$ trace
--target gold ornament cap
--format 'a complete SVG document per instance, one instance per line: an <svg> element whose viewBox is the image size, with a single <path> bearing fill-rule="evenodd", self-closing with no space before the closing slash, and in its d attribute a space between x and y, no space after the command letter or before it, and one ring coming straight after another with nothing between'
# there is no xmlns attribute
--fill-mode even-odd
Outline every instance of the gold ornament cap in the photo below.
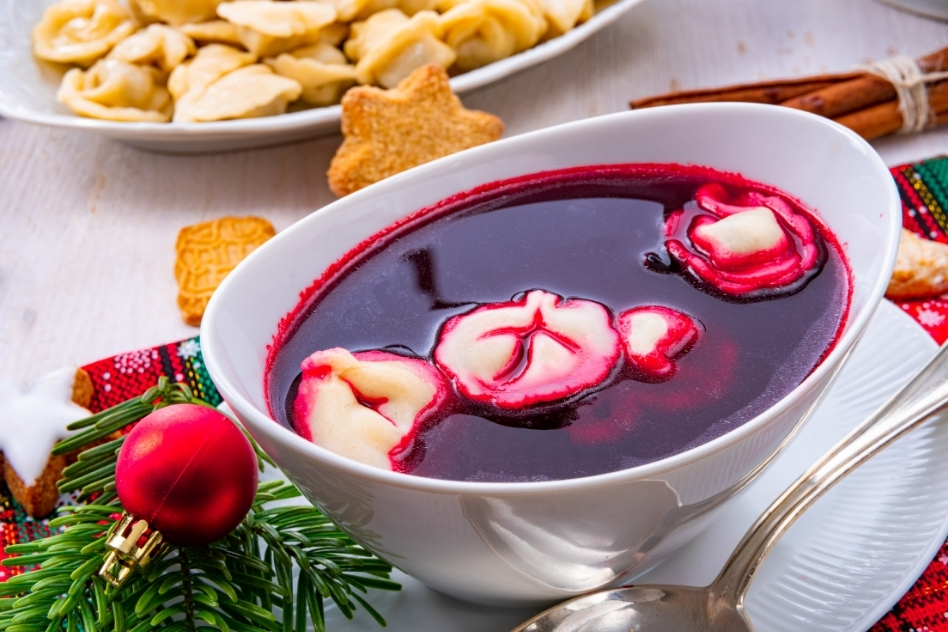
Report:
<svg viewBox="0 0 948 632"><path fill-rule="evenodd" d="M109 551L98 575L116 588L120 588L137 569L143 571L162 553L162 534L155 530L140 547L138 543L149 528L149 523L125 512L121 519L113 529L107 539L106 546Z"/></svg>

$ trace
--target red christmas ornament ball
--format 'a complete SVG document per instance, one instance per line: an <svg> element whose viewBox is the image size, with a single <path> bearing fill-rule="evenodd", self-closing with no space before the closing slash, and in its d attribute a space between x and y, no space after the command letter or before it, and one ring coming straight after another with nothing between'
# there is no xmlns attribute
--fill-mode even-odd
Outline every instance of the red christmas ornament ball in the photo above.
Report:
<svg viewBox="0 0 948 632"><path fill-rule="evenodd" d="M116 483L118 496L125 510L137 518L146 520L150 527L160 532L165 540L178 546L197 546L211 543L230 533L247 515L256 493L258 477L258 464L252 445L240 429L228 418L216 410L193 404L176 404L156 410L140 421L128 435L119 453L116 471Z"/></svg>

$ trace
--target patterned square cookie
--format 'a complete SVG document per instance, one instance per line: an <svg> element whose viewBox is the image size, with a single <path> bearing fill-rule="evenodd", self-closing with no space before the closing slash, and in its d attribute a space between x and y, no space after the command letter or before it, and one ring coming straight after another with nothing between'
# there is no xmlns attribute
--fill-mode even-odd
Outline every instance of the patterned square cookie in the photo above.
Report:
<svg viewBox="0 0 948 632"><path fill-rule="evenodd" d="M179 285L178 303L184 322L193 326L199 326L210 297L229 272L253 251L276 234L272 223L262 218L249 216L245 217L226 217L183 228L179 233L176 246L175 276Z"/></svg>

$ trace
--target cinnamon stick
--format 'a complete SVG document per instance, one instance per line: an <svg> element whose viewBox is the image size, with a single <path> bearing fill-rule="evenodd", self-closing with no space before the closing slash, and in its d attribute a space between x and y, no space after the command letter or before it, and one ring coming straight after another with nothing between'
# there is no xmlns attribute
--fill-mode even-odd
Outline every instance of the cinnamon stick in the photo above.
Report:
<svg viewBox="0 0 948 632"><path fill-rule="evenodd" d="M795 97L822 90L842 82L862 76L862 73L844 73L832 75L820 75L803 78L771 81L735 85L721 88L680 91L631 101L630 105L632 109L687 103L712 102L748 102L770 104L779 104Z"/></svg>
<svg viewBox="0 0 948 632"><path fill-rule="evenodd" d="M781 105L804 110L831 118L869 139L899 131L903 124L895 88L883 79L869 73L853 72L728 86L717 88L676 92L635 100L630 104L633 109L684 103L738 101ZM948 122L948 80L929 85L930 116L929 126ZM920 58L917 62L922 73L948 72L948 47Z"/></svg>
<svg viewBox="0 0 948 632"><path fill-rule="evenodd" d="M869 74L865 74L856 78L824 87L810 93L796 96L780 103L781 105L814 113L825 117L834 118L856 110L895 98L896 92L892 85L882 78ZM925 73L942 71L948 68L948 47L917 60L920 70Z"/></svg>
<svg viewBox="0 0 948 632"><path fill-rule="evenodd" d="M903 120L897 100L893 99L889 101L848 113L833 120L849 128L864 138L869 140L897 132L902 128ZM948 80L931 85L929 89L929 106L933 117L928 126L935 125L948 120Z"/></svg>

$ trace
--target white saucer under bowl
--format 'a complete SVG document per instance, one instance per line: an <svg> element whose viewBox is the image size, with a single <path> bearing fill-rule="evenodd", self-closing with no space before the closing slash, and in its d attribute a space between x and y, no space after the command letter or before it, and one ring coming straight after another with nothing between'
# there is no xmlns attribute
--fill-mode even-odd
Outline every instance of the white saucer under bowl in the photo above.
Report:
<svg viewBox="0 0 948 632"><path fill-rule="evenodd" d="M897 442L848 477L811 508L778 543L755 579L747 599L747 608L758 632L862 632L882 617L916 581L948 534L948 425L931 422ZM736 499L705 532L658 567L635 580L640 583L703 585L710 583L750 524L798 475L901 386L936 351L936 345L920 327L893 304L883 301L859 344L820 408L769 468ZM395 578L405 586L401 593L373 593L370 599L388 622L387 632L506 632L536 613L530 610L494 610L446 598L396 570ZM327 612L327 629L355 632L381 632L376 623L362 611L349 623L334 608Z"/></svg>
<svg viewBox="0 0 948 632"><path fill-rule="evenodd" d="M46 8L58 0L0 0L0 116L50 126L97 132L142 149L173 153L208 153L275 145L338 133L341 109L338 105L269 117L207 123L126 123L77 117L55 99L64 70L36 60L32 57L30 34ZM567 33L518 54L454 78L451 82L453 89L459 94L491 83L565 53L618 18L641 0L597 1L598 11L591 19Z"/></svg>

